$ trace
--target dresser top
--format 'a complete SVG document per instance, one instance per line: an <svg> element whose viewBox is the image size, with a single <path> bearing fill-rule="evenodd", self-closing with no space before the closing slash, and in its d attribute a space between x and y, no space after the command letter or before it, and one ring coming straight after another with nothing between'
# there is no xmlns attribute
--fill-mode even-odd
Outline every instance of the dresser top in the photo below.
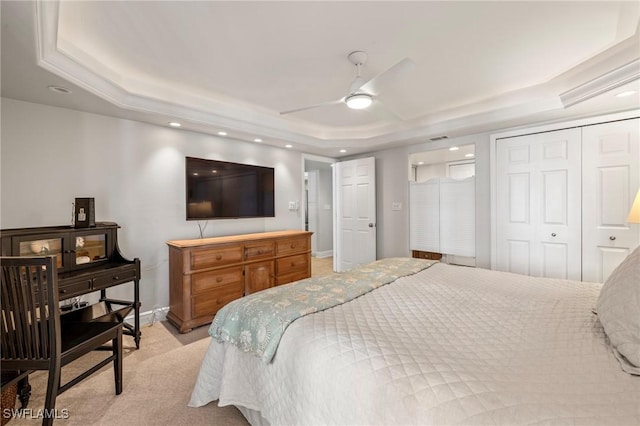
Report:
<svg viewBox="0 0 640 426"><path fill-rule="evenodd" d="M233 235L198 239L176 240L167 241L167 245L178 248L186 248L210 245L219 244L261 240L266 239L274 239L301 236L310 236L313 232L300 230L284 230L282 231L277 231L257 233Z"/></svg>

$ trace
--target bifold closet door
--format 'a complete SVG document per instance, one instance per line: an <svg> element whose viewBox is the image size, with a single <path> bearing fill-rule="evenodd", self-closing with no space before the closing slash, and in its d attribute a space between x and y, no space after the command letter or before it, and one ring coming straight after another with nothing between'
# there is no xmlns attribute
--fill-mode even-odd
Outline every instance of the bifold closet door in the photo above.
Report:
<svg viewBox="0 0 640 426"><path fill-rule="evenodd" d="M410 249L437 253L441 252L440 247L440 179L432 179L425 182L410 182Z"/></svg>
<svg viewBox="0 0 640 426"><path fill-rule="evenodd" d="M496 217L497 228L496 269L534 276L581 280L581 132L578 128L501 139L497 141L497 208Z"/></svg>
<svg viewBox="0 0 640 426"><path fill-rule="evenodd" d="M640 225L627 223L627 216L640 185L640 142L639 137L640 119L632 119L583 127L582 137L583 155L583 184L582 191L583 201L583 281L604 282L615 267L636 247L640 244Z"/></svg>

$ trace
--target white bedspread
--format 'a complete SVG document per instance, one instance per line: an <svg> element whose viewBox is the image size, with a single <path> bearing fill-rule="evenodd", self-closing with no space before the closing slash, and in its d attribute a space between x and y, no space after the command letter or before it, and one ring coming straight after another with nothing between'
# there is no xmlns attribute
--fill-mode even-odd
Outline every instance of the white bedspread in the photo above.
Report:
<svg viewBox="0 0 640 426"><path fill-rule="evenodd" d="M212 342L204 361L190 402L190 406L201 406L219 398L219 406L233 404L259 411L272 425L379 424L398 425L421 424L584 424L623 425L640 424L640 377L623 372L608 345L601 326L592 311L600 289L599 284L535 278L480 269L438 264L413 276L402 278L348 303L299 319L289 326L271 364L266 364L257 357L242 352L232 345Z"/></svg>

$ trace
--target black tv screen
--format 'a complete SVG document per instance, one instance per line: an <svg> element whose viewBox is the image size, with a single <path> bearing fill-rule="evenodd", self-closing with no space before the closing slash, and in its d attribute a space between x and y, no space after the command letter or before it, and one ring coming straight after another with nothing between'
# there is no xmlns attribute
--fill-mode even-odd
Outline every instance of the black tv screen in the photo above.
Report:
<svg viewBox="0 0 640 426"><path fill-rule="evenodd" d="M186 157L186 216L188 220L239 218L274 217L274 168L203 159Z"/></svg>

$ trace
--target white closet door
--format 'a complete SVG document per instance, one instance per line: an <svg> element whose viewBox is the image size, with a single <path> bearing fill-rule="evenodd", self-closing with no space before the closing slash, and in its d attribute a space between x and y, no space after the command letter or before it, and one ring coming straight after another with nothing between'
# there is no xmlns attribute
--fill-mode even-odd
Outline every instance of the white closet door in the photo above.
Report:
<svg viewBox="0 0 640 426"><path fill-rule="evenodd" d="M435 178L425 182L410 182L410 249L415 250L435 252L440 252L440 212L439 189L439 179Z"/></svg>
<svg viewBox="0 0 640 426"><path fill-rule="evenodd" d="M562 130L502 139L497 142L497 251L496 256L498 269L527 275L581 280L581 138L580 129Z"/></svg>
<svg viewBox="0 0 640 426"><path fill-rule="evenodd" d="M627 216L640 184L640 160L639 119L634 119L583 127L583 201L583 281L604 282L615 267L626 257L629 252L640 244L640 225L627 223Z"/></svg>
<svg viewBox="0 0 640 426"><path fill-rule="evenodd" d="M463 180L447 179L440 179L440 252L457 256L470 257L475 257L475 179L471 177Z"/></svg>

